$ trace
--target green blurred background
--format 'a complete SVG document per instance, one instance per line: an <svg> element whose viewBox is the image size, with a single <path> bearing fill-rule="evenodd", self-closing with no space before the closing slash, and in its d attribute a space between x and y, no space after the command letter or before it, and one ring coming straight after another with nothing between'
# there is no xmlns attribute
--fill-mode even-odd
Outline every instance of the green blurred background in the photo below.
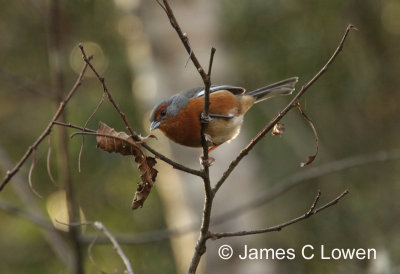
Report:
<svg viewBox="0 0 400 274"><path fill-rule="evenodd" d="M300 168L298 164L314 151L314 138L311 130L295 109L282 120L287 130L281 138L267 136L251 154L255 172L252 186L260 196L276 187L278 182L294 174L350 157L359 156L363 160L379 151L391 152L396 160L378 161L339 171L307 181L269 203L256 208L248 223L236 224L246 229L275 225L305 213L318 191L322 191L321 203L330 201L346 188L351 192L339 204L320 214L277 233L208 242L207 258L198 273L249 273L400 273L400 183L399 152L400 128L399 95L400 77L400 2L396 0L298 1L234 0L206 1L171 1L178 20L191 39L191 44L201 58L202 64L207 64L210 46L218 45L213 74L214 82L244 86L250 89L296 75L300 77L299 88L321 68L336 48L348 24L353 23L360 31L350 33L342 52L325 74L313 85L301 100L304 111L314 122L318 132L320 149L317 159L310 167ZM16 163L47 125L60 101L72 86L82 65L77 44L82 41L89 54L95 54L93 63L106 78L107 86L137 132L148 134L147 115L153 104L183 88L202 84L190 62L185 69L187 55L156 1L125 0L105 1L78 0L62 1L21 0L0 2L0 160L2 175ZM155 187L142 210L131 212L130 205L139 178L134 160L96 150L94 138L86 137L82 158L82 172L78 172L78 160L81 138L68 139L70 173L74 196L84 216L82 220L100 221L115 235L128 242L122 246L132 263L135 273L180 273L188 261L181 262L172 242L167 238L140 243L142 233L165 230L170 224L166 218L169 205ZM65 196L63 183L65 162L59 128L54 128L52 136L52 154L51 167L56 183L51 182L46 170L47 138L36 153L37 163L32 176L34 187L44 198L37 198L28 187L28 174L31 158L0 194L0 273L68 273L72 271L65 250L71 245L66 232L55 232L61 244L48 236L55 219L68 222L60 214L65 208ZM222 242L238 247L248 244L253 247L293 248L297 251L306 244L331 248L375 248L378 252L378 260L305 260L298 257L294 260L224 261L216 257L216 251ZM88 244L97 231L87 225L81 229L83 265L86 273L99 273L98 268L109 273L123 273L123 264L110 245L99 244L92 247L92 256L97 266L91 262L87 250ZM82 85L67 106L66 121L83 126L103 94L101 86L89 72ZM280 98L263 105L257 105L247 116L243 132L245 144L288 102L288 98ZM119 130L125 130L118 115L106 101L87 126L95 128L100 120ZM222 212L252 201L252 194L245 198L232 192L231 198L222 201ZM172 145L171 157L185 163L185 150ZM161 171L157 178L164 184L176 180ZM189 156L195 164L200 151L193 150ZM202 201L201 182L196 180L199 190L195 199ZM169 149L153 140L152 145L164 152ZM193 244L181 247L190 256L193 251ZM231 158L215 157L226 167ZM42 226L32 222L26 216L43 221ZM201 212L201 204L193 207L198 217ZM234 191L225 184L221 191ZM233 143L234 151L240 151L240 145ZM229 145L224 145L218 150L229 150ZM160 163L162 171L169 168ZM65 230L66 226L55 224Z"/></svg>

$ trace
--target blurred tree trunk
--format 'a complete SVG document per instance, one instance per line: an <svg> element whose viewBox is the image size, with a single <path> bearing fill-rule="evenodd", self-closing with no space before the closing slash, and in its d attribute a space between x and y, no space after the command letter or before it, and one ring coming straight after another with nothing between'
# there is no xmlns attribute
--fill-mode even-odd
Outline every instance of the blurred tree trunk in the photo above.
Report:
<svg viewBox="0 0 400 274"><path fill-rule="evenodd" d="M52 0L49 5L48 22L48 40L49 62L49 66L52 82L53 91L57 99L54 106L57 107L64 97L64 74L63 70L64 66L63 60L64 54L62 39L63 31L62 25L63 11L59 0ZM70 223L74 223L79 222L79 205L75 198L71 176L70 159L68 148L69 139L66 127L59 127L57 136L58 160L58 177L60 184L65 189L68 217ZM70 226L68 231L69 237L73 252L70 255L70 266L71 272L77 274L84 273L83 268L81 245L79 241L79 232L80 228L76 226ZM67 121L67 115L65 110L60 117L58 121L63 122Z"/></svg>

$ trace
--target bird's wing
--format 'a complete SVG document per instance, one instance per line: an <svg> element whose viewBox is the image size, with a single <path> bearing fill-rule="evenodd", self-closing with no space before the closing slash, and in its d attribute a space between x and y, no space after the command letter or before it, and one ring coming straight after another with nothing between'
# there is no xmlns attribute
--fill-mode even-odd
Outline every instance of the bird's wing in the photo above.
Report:
<svg viewBox="0 0 400 274"><path fill-rule="evenodd" d="M226 90L234 94L235 95L243 94L246 90L244 88L240 87L233 86L227 85L212 85L210 88L210 94L221 90ZM200 88L196 90L195 94L193 94L193 98L196 98L204 96L204 88Z"/></svg>

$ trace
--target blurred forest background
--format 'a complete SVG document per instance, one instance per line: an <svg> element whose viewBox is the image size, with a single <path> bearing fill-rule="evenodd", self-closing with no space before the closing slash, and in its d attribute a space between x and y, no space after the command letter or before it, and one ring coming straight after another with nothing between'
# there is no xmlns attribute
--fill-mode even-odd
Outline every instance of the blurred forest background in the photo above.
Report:
<svg viewBox="0 0 400 274"><path fill-rule="evenodd" d="M208 63L210 47L217 47L212 78L214 84L232 84L252 89L293 76L300 76L299 88L319 70L334 51L349 22L358 27L359 31L351 33L343 51L321 79L317 81L301 100L304 110L315 123L320 139L320 153L312 165L300 169L299 164L314 151L314 138L311 130L295 109L283 119L287 131L281 138L267 136L240 165L218 194L213 217L221 219L211 225L214 232L261 228L278 224L302 214L308 209L319 189L322 193L321 203L331 200L346 188L351 192L339 204L318 215L278 232L209 242L199 273L400 273L400 170L399 165L400 115L400 2L396 0L267 1L263 0L173 0L171 4L181 25L204 67ZM43 142L36 153L37 163L32 175L35 190L44 197L39 199L27 186L31 158L0 194L0 273L78 273L75 266L80 260L86 273L97 273L99 268L108 273L122 273L124 268L119 257L103 237L92 249L91 255L96 265L90 261L87 248L97 233L91 226L73 229L73 233L65 233L69 228L55 221L66 222L66 199L73 197L75 212L80 211L81 221L100 221L117 237L132 263L135 273L182 273L188 267L198 233L187 227L199 227L203 198L202 182L198 178L180 173L158 160L157 185L142 209L131 211L130 206L139 177L134 160L96 150L94 138L86 137L81 163L82 170L78 173L78 158L82 138L67 138L74 131L55 128L52 133L52 155L50 168L56 181L52 183L47 172L48 141ZM77 44L81 41L89 54L94 54L94 65L105 77L109 89L137 132L148 135L148 114L154 104L178 91L202 84L201 80L190 62L184 67L188 57L164 13L155 1L127 0L21 0L0 2L0 167L2 176L14 166L50 121L60 101L73 85L83 64ZM378 260L325 261L305 259L248 261L219 259L216 252L221 244L230 244L238 251L246 244L252 247L293 248L297 251L305 244L335 248L377 248ZM240 138L215 150L216 165L211 168L214 182L241 148L288 102L289 98L279 98L258 105L248 113ZM83 126L102 96L102 86L89 72L82 85L67 106L65 121ZM159 140L150 140L150 145L180 162L197 169L200 150L179 147L157 133ZM288 179L311 171L321 172L321 176L305 180L273 201L262 203L231 215L224 214L270 193ZM105 102L87 127L95 129L100 120L119 130L125 130L121 120L109 103ZM332 168L334 172L324 172L323 168Z"/></svg>

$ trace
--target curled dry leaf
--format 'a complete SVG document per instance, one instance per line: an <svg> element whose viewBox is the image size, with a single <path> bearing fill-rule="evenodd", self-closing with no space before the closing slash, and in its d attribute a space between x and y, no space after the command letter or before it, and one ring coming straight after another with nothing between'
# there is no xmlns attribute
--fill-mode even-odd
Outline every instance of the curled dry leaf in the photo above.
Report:
<svg viewBox="0 0 400 274"><path fill-rule="evenodd" d="M132 204L132 209L136 209L143 206L144 202L147 198L155 181L158 172L154 167L156 163L155 158L146 156L141 149L141 145L144 141L137 142L130 136L124 132L117 132L112 128L101 122L100 122L98 126L96 141L97 139L97 146L103 150L109 152L115 152L124 155L133 155L136 163L138 164L138 169L141 175L141 182L139 182L134 197Z"/></svg>
<svg viewBox="0 0 400 274"><path fill-rule="evenodd" d="M319 142L319 140L317 132L315 127L312 121L304 112L299 102L297 102L297 105L298 109L303 117L308 123L312 130L315 138L315 152L313 155L309 155L306 160L305 162L300 163L300 167L303 167L312 163L315 159L318 154Z"/></svg>
<svg viewBox="0 0 400 274"><path fill-rule="evenodd" d="M281 137L283 134L285 130L285 128L284 124L280 123L276 123L273 128L272 133L273 136L277 136Z"/></svg>

